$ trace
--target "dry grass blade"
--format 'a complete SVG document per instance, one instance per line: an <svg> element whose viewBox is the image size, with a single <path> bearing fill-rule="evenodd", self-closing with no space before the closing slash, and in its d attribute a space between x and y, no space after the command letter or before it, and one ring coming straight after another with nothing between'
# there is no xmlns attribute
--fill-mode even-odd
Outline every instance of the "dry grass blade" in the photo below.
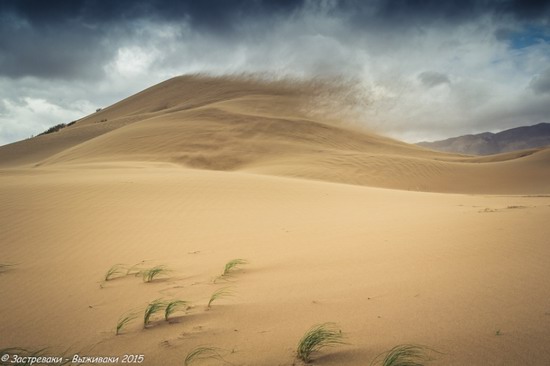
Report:
<svg viewBox="0 0 550 366"><path fill-rule="evenodd" d="M427 347L410 344L405 344L403 345L399 345L380 355L375 358L371 365L391 366L424 366L426 361L430 360L427 351L434 351Z"/></svg>
<svg viewBox="0 0 550 366"><path fill-rule="evenodd" d="M166 308L166 302L161 299L156 299L147 305L147 306L144 313L144 328L146 328L150 321L151 316L158 312Z"/></svg>
<svg viewBox="0 0 550 366"><path fill-rule="evenodd" d="M119 319L117 323L115 335L119 335L124 327L130 322L136 318L137 318L137 314L133 312L129 313L127 313L122 315Z"/></svg>
<svg viewBox="0 0 550 366"><path fill-rule="evenodd" d="M129 267L126 272L126 275L133 275L137 276L141 274L143 269L138 266L141 266L146 262L144 261L137 263Z"/></svg>
<svg viewBox="0 0 550 366"><path fill-rule="evenodd" d="M216 359L225 363L227 363L219 353L224 350L219 348L213 347L207 347L201 346L194 349L188 353L184 361L184 365L187 366L191 365L193 362L204 359Z"/></svg>
<svg viewBox="0 0 550 366"><path fill-rule="evenodd" d="M168 302L165 309L165 320L168 321L169 316L175 312L186 306L188 303L187 301L179 300L173 300L169 302Z"/></svg>
<svg viewBox="0 0 550 366"><path fill-rule="evenodd" d="M126 270L123 264L115 264L107 271L104 277L104 281L108 281L118 277L121 277L125 275Z"/></svg>
<svg viewBox="0 0 550 366"><path fill-rule="evenodd" d="M9 271L11 269L15 266L15 264L5 263L0 263L0 273L3 273Z"/></svg>
<svg viewBox="0 0 550 366"><path fill-rule="evenodd" d="M207 308L209 309L211 308L211 304L218 299L224 297L230 296L234 295L230 287L225 287L217 290L212 294L208 303Z"/></svg>
<svg viewBox="0 0 550 366"><path fill-rule="evenodd" d="M236 270L239 265L243 265L248 263L246 260L242 259L234 259L226 263L222 276L226 276L230 274L230 272Z"/></svg>
<svg viewBox="0 0 550 366"><path fill-rule="evenodd" d="M340 344L344 344L342 332L338 329L334 323L326 323L317 325L308 330L299 342L297 349L297 357L306 363L311 361L310 356L312 352L317 351L325 347Z"/></svg>
<svg viewBox="0 0 550 366"><path fill-rule="evenodd" d="M143 270L140 272L142 276L144 282L149 282L153 281L156 277L160 276L165 275L171 271L166 268L166 266L160 265L149 269Z"/></svg>

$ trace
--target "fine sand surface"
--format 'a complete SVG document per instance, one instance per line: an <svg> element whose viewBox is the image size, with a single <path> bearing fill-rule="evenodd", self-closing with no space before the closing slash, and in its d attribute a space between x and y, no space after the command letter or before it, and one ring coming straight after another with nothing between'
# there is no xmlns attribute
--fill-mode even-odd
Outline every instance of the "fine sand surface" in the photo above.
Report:
<svg viewBox="0 0 550 366"><path fill-rule="evenodd" d="M295 347L306 330L318 323L336 322L347 343L312 354L315 365L367 365L379 354L405 342L433 348L431 365L550 365L550 149L538 149L481 158L439 153L352 128L324 110L338 102L338 91L312 83L260 82L244 78L181 77L167 81L83 119L59 132L0 147L0 264L14 264L0 269L0 349L17 346L33 350L45 348L49 355L118 356L143 353L146 365L182 365L187 354L197 346L215 346L227 362L236 365L299 365ZM139 263L143 269L165 264L172 272L149 283L133 275L102 281L108 269L116 264L133 265ZM143 309L157 298L189 300L190 306L166 322L159 313L143 330ZM237 257L248 260L230 276L213 281L223 270L225 263ZM132 310L139 315L115 336L117 319ZM232 296L221 298L205 309L212 292L230 286ZM222 361L208 358L195 365L221 365Z"/></svg>

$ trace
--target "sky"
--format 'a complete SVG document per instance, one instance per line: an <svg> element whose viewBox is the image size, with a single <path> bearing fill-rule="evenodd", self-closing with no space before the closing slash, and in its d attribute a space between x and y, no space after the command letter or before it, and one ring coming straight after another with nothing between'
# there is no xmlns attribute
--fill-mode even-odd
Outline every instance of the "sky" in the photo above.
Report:
<svg viewBox="0 0 550 366"><path fill-rule="evenodd" d="M353 118L370 129L409 142L440 139L464 134L493 131L550 121L550 1L532 0L363 0L278 0L209 0L195 1L173 0L0 0L0 145L27 138L59 123L68 123L171 77L197 72L218 75L237 73L265 73L279 77L339 77L356 81L360 102Z"/></svg>

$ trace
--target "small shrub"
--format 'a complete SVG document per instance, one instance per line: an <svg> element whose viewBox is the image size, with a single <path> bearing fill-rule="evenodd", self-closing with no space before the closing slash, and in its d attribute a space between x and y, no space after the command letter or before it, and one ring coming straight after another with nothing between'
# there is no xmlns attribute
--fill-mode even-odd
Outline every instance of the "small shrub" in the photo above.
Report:
<svg viewBox="0 0 550 366"><path fill-rule="evenodd" d="M325 323L323 324L317 325L308 330L299 342L297 349L297 357L307 363L311 361L310 357L312 352L317 351L325 347L340 344L344 344L342 332L338 329L334 323Z"/></svg>
<svg viewBox="0 0 550 366"><path fill-rule="evenodd" d="M44 135L56 132L66 127L67 126L65 123L61 123L59 124L58 124L37 135L38 136Z"/></svg>

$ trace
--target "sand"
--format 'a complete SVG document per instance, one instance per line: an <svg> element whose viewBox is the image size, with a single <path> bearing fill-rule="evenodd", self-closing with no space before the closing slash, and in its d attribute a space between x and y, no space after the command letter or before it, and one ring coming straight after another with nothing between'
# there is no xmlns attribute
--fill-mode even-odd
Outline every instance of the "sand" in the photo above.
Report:
<svg viewBox="0 0 550 366"><path fill-rule="evenodd" d="M346 344L313 353L313 365L364 365L398 344L415 343L433 348L431 365L550 365L550 242L550 149L540 149L481 158L439 153L356 129L312 112L316 97L309 84L268 83L236 78L199 77L174 78L92 115L56 133L0 147L0 263L14 264L0 273L0 348L22 347L52 355L115 356L142 354L146 365L182 365L188 352L199 346L219 347L224 360L236 365L300 365L295 349L300 338L314 324L334 321L344 334ZM147 284L137 276L123 276L103 282L104 273L115 264L131 265L138 263L145 268L163 264L172 271ZM189 300L190 307L174 314L168 322L156 314L147 328L143 329L143 309L157 298ZM229 277L216 280L226 263L236 257L248 260ZM115 336L117 319L131 310L139 315ZM205 308L213 291L229 286L232 294ZM197 360L196 365L220 365L220 359Z"/></svg>

